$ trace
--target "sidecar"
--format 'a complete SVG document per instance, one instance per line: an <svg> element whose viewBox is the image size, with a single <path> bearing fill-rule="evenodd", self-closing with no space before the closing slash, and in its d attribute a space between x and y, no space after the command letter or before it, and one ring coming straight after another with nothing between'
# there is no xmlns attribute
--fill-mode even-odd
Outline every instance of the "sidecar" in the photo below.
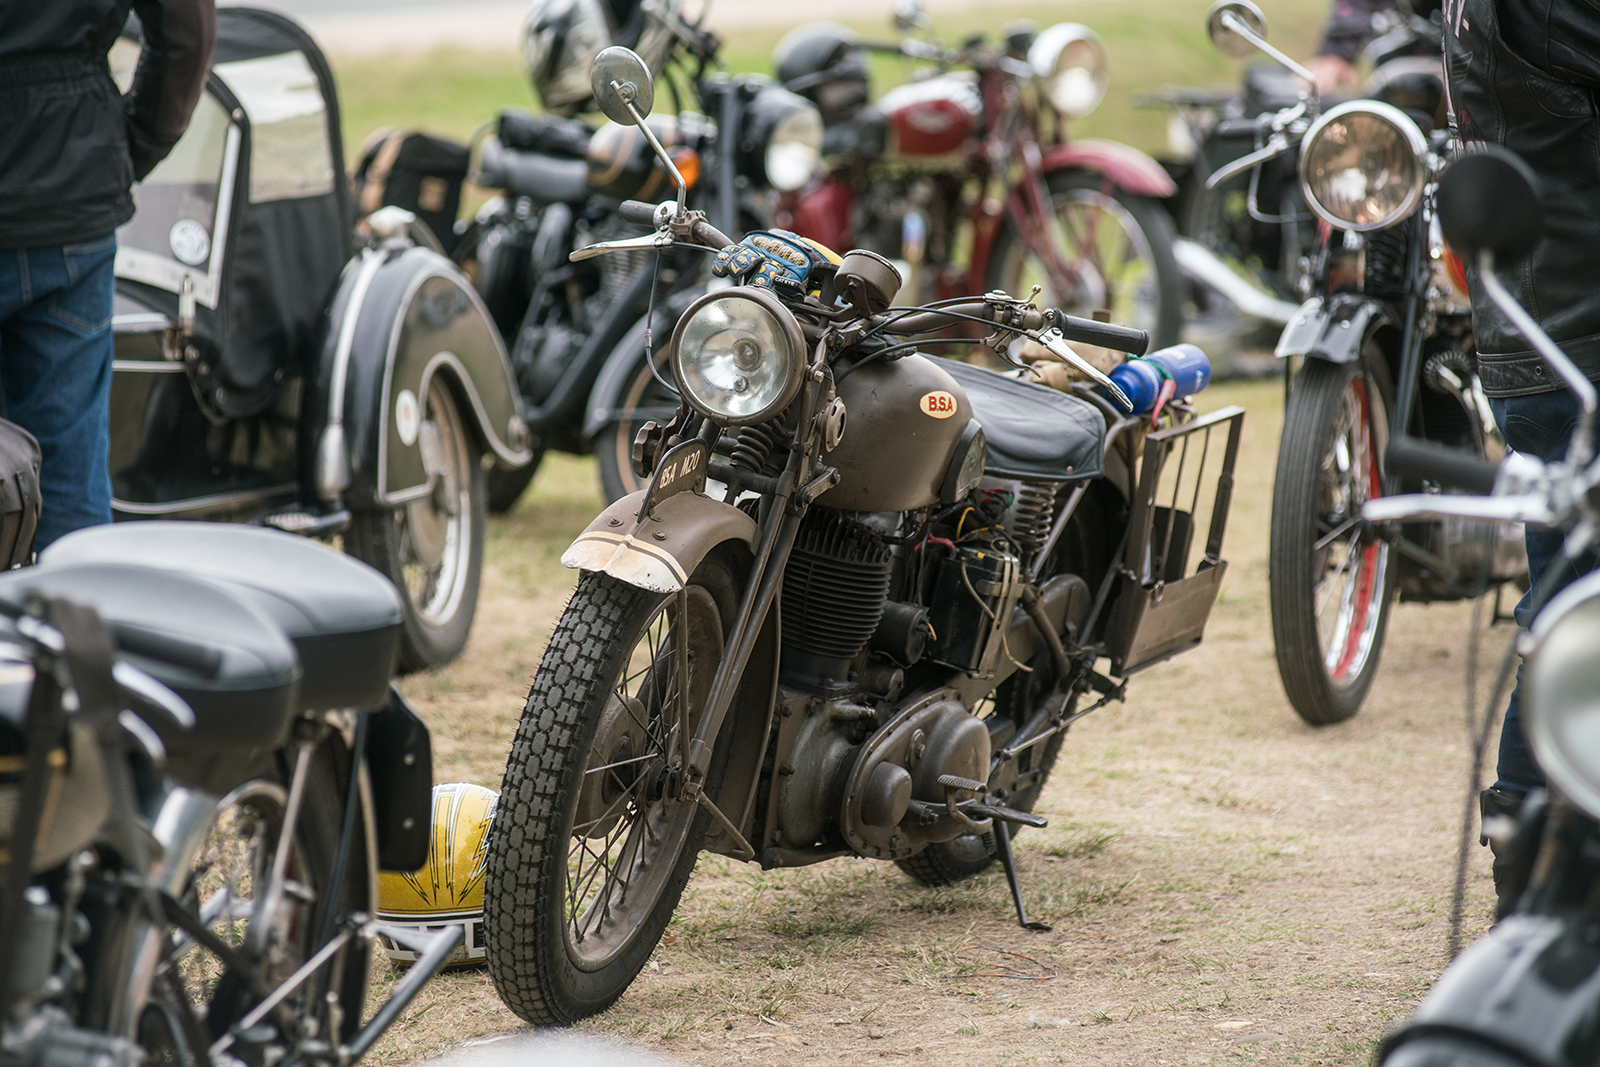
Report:
<svg viewBox="0 0 1600 1067"><path fill-rule="evenodd" d="M378 217L375 235L356 233L341 145L339 109L331 70L309 35L284 15L242 8L222 8L211 74L188 130L169 157L135 188L137 214L118 233L110 459L115 517L243 521L343 542L344 549L391 576L408 603L402 666L413 670L449 662L463 647L474 615L483 551L487 468L517 469L531 459L505 349L471 283L446 257L412 241L405 213ZM112 52L113 71L125 85L137 57L138 41L125 37Z"/></svg>

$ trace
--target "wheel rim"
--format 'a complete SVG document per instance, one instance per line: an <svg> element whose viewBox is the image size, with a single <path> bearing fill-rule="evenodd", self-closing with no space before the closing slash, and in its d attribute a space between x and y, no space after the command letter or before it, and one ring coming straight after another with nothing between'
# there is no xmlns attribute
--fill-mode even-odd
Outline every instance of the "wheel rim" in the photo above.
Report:
<svg viewBox="0 0 1600 1067"><path fill-rule="evenodd" d="M1112 196L1100 190L1070 189L1051 195L1058 225L1047 237L1063 241L1062 260L1077 271L1076 283L1068 293L1061 293L1046 266L1022 240L1013 244L1000 275L1005 289L1015 295L1025 295L1035 283L1041 287L1040 301L1084 318L1097 308L1109 309L1112 321L1154 332L1159 324L1159 280L1149 239L1129 210Z"/></svg>
<svg viewBox="0 0 1600 1067"><path fill-rule="evenodd" d="M458 408L442 376L435 375L428 386L425 413L417 438L429 481L427 493L395 511L404 589L417 616L430 627L442 627L454 620L468 586L473 536L472 469L474 458Z"/></svg>
<svg viewBox="0 0 1600 1067"><path fill-rule="evenodd" d="M595 971L612 961L634 941L670 883L699 811L695 801L673 797L672 783L681 764L676 708L679 679L675 656L677 600L669 597L656 609L640 634L610 695L588 754L567 840L563 934L568 957L580 970ZM690 730L695 729L722 647L723 631L720 613L711 595L699 587L689 587L689 680Z"/></svg>
<svg viewBox="0 0 1600 1067"><path fill-rule="evenodd" d="M1380 442L1374 440L1373 428L1385 426L1381 401L1358 373L1342 393L1328 452L1324 455L1319 474L1319 511L1312 554L1314 582L1313 597L1320 652L1328 679L1337 687L1348 687L1358 679L1371 659L1385 604L1389 547L1386 542L1366 536L1360 517L1362 503L1381 494Z"/></svg>

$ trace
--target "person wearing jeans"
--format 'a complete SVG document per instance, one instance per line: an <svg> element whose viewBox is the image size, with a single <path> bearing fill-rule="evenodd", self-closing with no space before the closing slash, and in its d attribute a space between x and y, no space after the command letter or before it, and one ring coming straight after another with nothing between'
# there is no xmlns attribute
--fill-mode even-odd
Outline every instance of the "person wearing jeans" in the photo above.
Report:
<svg viewBox="0 0 1600 1067"><path fill-rule="evenodd" d="M0 1L0 394L5 416L35 435L41 447L43 508L34 547L42 548L71 530L111 521L108 403L113 351L111 323L116 229L135 213L131 187L165 157L185 130L204 85L216 32L215 0L56 0L28 3ZM136 13L141 50L130 91L119 93L108 66L107 53L130 19Z"/></svg>
<svg viewBox="0 0 1600 1067"><path fill-rule="evenodd" d="M1448 111L1457 153L1485 144L1500 144L1521 156L1538 175L1545 219L1541 241L1526 258L1496 264L1498 277L1590 380L1600 380L1600 107L1600 8L1587 0L1447 0L1442 11ZM1577 402L1555 372L1485 294L1475 269L1468 268L1480 379L1509 447L1546 461L1563 459L1577 420ZM1515 814L1527 793L1545 782L1521 729L1520 682L1511 695L1503 725L1495 784L1481 795L1482 815ZM1534 590L1562 549L1560 532L1529 528L1525 539ZM1561 586L1596 566L1591 554L1567 564ZM1536 607L1529 592L1516 607L1516 623L1529 626Z"/></svg>

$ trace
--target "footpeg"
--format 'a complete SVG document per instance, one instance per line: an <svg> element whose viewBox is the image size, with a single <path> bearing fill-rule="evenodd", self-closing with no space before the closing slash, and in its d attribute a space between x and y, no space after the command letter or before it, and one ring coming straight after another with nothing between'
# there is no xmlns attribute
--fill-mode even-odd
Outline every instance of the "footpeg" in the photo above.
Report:
<svg viewBox="0 0 1600 1067"><path fill-rule="evenodd" d="M1049 824L1046 817L1024 812L995 803L976 802L965 805L965 810L976 817L993 819L998 822L1014 823L1035 828L1044 828Z"/></svg>

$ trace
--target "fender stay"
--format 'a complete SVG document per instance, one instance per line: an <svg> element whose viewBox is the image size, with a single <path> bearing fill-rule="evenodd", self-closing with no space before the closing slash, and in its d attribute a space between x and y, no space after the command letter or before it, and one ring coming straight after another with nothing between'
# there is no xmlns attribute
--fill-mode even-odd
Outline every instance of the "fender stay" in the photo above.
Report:
<svg viewBox="0 0 1600 1067"><path fill-rule="evenodd" d="M1275 349L1276 357L1304 356L1340 364L1352 363L1360 358L1362 346L1374 321L1388 322L1388 314L1378 301L1363 296L1341 295L1330 298L1314 297L1305 302L1286 324Z"/></svg>
<svg viewBox="0 0 1600 1067"><path fill-rule="evenodd" d="M1089 139L1076 141L1047 150L1043 155L1042 166L1046 174L1069 169L1081 169L1100 174L1128 192L1148 197L1167 198L1177 194L1177 185L1163 167L1150 156L1130 146L1106 140Z"/></svg>

